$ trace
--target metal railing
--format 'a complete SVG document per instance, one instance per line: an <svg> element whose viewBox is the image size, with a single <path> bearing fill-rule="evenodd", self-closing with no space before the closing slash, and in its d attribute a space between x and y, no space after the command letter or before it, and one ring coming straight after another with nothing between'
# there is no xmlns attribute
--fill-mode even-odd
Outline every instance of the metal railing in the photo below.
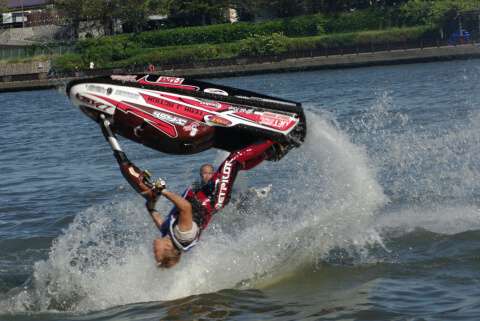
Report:
<svg viewBox="0 0 480 321"><path fill-rule="evenodd" d="M372 44L330 48L316 49L284 52L277 54L246 57L229 58L195 61L185 61L176 63L164 64L155 65L155 71L163 71L197 69L242 65L272 63L290 59L300 59L346 55L354 55L381 52L402 51L447 46L448 39L432 39L428 40L423 40ZM38 73L4 76L0 76L0 83L20 81L28 81L54 79L60 79L78 77L89 77L116 74L148 73L148 66L130 66L132 67L114 68L103 68L51 73ZM454 41L452 46L461 45L473 44L472 40L469 38L459 42Z"/></svg>
<svg viewBox="0 0 480 321"><path fill-rule="evenodd" d="M56 47L39 46L34 53L29 53L24 49L14 49L4 50L0 51L0 60L21 59L39 56L44 55L52 55L56 54L58 55L71 54L76 53L76 44L71 45L60 45Z"/></svg>

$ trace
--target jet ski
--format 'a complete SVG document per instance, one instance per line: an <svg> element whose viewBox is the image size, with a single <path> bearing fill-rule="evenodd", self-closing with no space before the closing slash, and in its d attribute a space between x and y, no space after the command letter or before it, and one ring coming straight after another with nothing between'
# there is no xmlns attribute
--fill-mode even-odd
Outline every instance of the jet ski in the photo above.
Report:
<svg viewBox="0 0 480 321"><path fill-rule="evenodd" d="M276 148L276 154L269 160L279 160L291 149L299 146L304 142L306 134L306 121L303 109L300 103L268 96L253 92L191 79L147 74L130 74L128 75L112 75L72 80L66 87L66 92L74 106L97 123L107 119L114 133L141 144L164 153L180 155L199 153L211 148L223 149L230 152L243 148L260 139L275 139L282 148Z"/></svg>

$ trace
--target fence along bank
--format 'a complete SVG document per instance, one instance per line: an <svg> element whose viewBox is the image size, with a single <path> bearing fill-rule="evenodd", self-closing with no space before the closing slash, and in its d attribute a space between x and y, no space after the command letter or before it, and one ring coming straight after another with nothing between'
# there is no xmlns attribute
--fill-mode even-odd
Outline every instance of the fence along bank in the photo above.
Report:
<svg viewBox="0 0 480 321"><path fill-rule="evenodd" d="M228 76L289 71L339 68L385 64L393 64L442 60L480 58L480 47L472 41L447 45L447 39L424 40L374 44L285 52L277 54L236 58L230 58L196 61L186 61L168 64L160 64L155 66L155 73L185 77L204 78L213 77L221 75ZM149 73L149 66L131 66L133 67L91 69L74 71L58 72L42 72L4 75L0 75L0 92L56 87L54 80L115 74L144 73ZM34 81L44 81L52 80L51 84L36 86ZM31 82L30 86L24 82Z"/></svg>

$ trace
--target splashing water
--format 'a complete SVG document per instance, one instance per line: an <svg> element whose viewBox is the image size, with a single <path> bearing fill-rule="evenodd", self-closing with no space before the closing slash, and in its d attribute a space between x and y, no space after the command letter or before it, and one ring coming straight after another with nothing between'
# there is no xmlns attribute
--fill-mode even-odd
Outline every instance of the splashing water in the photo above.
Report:
<svg viewBox="0 0 480 321"><path fill-rule="evenodd" d="M8 301L0 301L1 311L70 311L74 313L85 313L130 303L169 300L190 295L217 291L226 288L245 288L254 287L264 281L291 272L305 264L314 264L333 249L340 249L359 254L365 253L370 245L382 243L381 237L369 225L370 219L388 200L377 180L363 147L355 145L325 117L308 113L308 136L305 145L290 152L281 162L265 162L246 175L261 183L270 182L274 185L268 197L249 205L231 204L214 218L202 237L202 242L193 250L183 255L181 263L167 271L157 270L151 250L152 241L160 235L144 210L143 200L138 196L125 199L118 198L113 202L90 208L78 214L67 230L53 242L48 260L36 262L33 275L24 287L11 290ZM171 205L164 200L158 204L159 211L166 212Z"/></svg>

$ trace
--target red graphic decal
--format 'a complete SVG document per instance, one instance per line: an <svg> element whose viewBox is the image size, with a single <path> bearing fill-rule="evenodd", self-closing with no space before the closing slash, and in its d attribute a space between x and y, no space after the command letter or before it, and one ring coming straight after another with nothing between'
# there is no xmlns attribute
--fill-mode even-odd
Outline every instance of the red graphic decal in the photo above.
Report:
<svg viewBox="0 0 480 321"><path fill-rule="evenodd" d="M160 76L157 80L158 83L164 83L177 84L181 84L186 79L182 78L170 77Z"/></svg>
<svg viewBox="0 0 480 321"><path fill-rule="evenodd" d="M150 124L166 134L167 135L174 138L178 136L175 126L169 123L160 120L156 118L150 114L143 111L139 109L116 101L105 97L96 96L114 105L117 105L117 108L128 114L128 113L132 113L142 118Z"/></svg>
<svg viewBox="0 0 480 321"><path fill-rule="evenodd" d="M145 101L149 104L153 106L161 108L165 110L173 112L186 117L200 121L202 121L203 117L206 113L200 110L193 107L189 107L184 105L157 97L152 96L144 94L141 94Z"/></svg>
<svg viewBox="0 0 480 321"><path fill-rule="evenodd" d="M121 103L116 107L123 111L128 114L128 113L132 113L140 117L141 117L151 125L155 127L169 136L173 138L178 137L177 132L175 126L167 122L165 122L154 117L150 114L143 111L137 108Z"/></svg>
<svg viewBox="0 0 480 321"><path fill-rule="evenodd" d="M113 108L115 107L111 106L105 104L101 102L97 102L96 100L86 97L78 93L75 95L76 99L77 99L94 107L101 110L105 111L109 108ZM96 96L95 94L95 97L97 97L101 99L104 99L110 102L111 104L116 105L118 102L108 99L108 100L100 96Z"/></svg>
<svg viewBox="0 0 480 321"><path fill-rule="evenodd" d="M180 96L182 97L165 94L162 94L162 96L169 99L170 100L174 100L182 104L187 104L206 109L211 110L219 111L222 110L226 110L230 105L220 103L220 102L209 101L205 101L197 100L192 98L186 97Z"/></svg>
<svg viewBox="0 0 480 321"><path fill-rule="evenodd" d="M264 113L249 114L241 113L235 113L236 116L242 117L261 124L278 130L285 131L289 129L296 124L296 120L288 116L271 113L266 112Z"/></svg>
<svg viewBox="0 0 480 321"><path fill-rule="evenodd" d="M180 84L182 83L168 82L157 82L147 81L145 77L139 80L138 79L138 83L143 84L155 85L156 86L163 87L176 88L188 90L197 91L199 90L199 88L195 86L183 85ZM178 78L172 78L175 79L180 79ZM167 77L162 77L165 78L169 78Z"/></svg>

